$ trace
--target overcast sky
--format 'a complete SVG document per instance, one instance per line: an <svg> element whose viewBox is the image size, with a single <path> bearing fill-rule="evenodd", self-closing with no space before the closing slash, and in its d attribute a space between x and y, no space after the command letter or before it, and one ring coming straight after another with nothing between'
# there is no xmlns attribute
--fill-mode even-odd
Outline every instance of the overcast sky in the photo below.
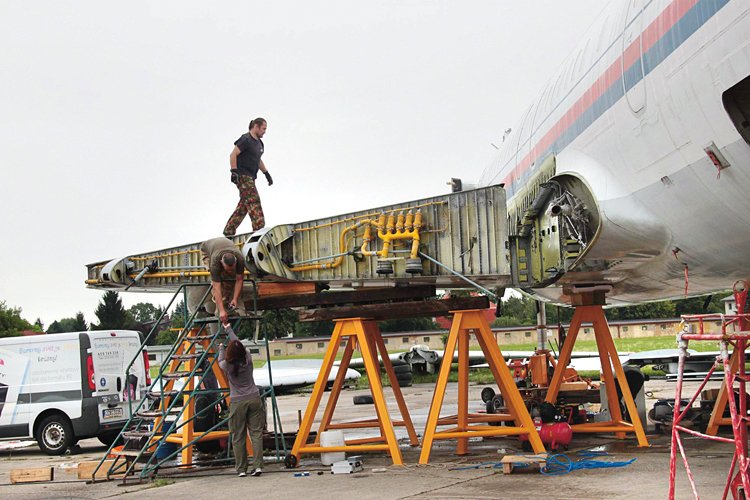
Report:
<svg viewBox="0 0 750 500"><path fill-rule="evenodd" d="M268 225L296 222L444 193L451 176L475 182L491 159L504 129L512 126L602 9L603 0L489 1L105 2L0 0L0 153L1 261L0 299L23 310L22 316L31 322L40 317L45 325L81 310L91 322L102 292L84 288L86 263L217 237L237 202L237 189L229 181L229 153L252 117L268 119L263 160L276 181L270 189L262 178L258 185ZM126 307L140 301L164 302L167 296L123 293ZM251 231L247 219L238 232Z"/></svg>

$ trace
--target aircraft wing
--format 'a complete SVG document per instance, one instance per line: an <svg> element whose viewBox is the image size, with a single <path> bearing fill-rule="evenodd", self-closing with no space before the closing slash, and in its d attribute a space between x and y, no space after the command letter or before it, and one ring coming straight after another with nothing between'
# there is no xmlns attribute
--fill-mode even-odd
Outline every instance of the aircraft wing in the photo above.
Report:
<svg viewBox="0 0 750 500"><path fill-rule="evenodd" d="M317 379L323 360L315 359L292 359L290 360L271 361L271 376L275 390L292 389L314 384ZM271 385L269 377L268 364L253 369L253 375L256 385L260 387L267 387ZM356 380L361 376L359 372L350 368L346 374L345 380ZM175 380L175 390L180 389L185 383L185 378ZM338 371L334 368L329 376L328 381L333 382ZM158 380L154 386L158 391L159 385Z"/></svg>
<svg viewBox="0 0 750 500"><path fill-rule="evenodd" d="M318 359L291 359L289 360L278 360L270 362L271 376L274 388L290 389L314 384L318 377L322 364L322 360ZM268 365L264 365L254 369L254 378L257 386L266 387L270 386ZM356 370L349 368L346 374L345 380L357 380L361 375ZM334 368L329 375L328 379L329 383L334 381L338 370Z"/></svg>
<svg viewBox="0 0 750 500"><path fill-rule="evenodd" d="M679 355L679 349L661 349L630 354L627 364L639 366L653 365L657 369L666 372L668 377L677 373L678 369ZM689 349L687 351L688 356L685 363L685 372L697 374L707 372L713 365L716 359L720 355L720 351L708 351L701 352ZM745 352L745 361L750 360L750 353Z"/></svg>

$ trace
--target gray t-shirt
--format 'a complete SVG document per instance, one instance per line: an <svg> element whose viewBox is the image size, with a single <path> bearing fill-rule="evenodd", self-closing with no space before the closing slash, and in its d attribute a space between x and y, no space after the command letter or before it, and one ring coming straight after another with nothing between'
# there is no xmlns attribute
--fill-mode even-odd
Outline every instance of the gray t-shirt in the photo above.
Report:
<svg viewBox="0 0 750 500"><path fill-rule="evenodd" d="M223 347L220 347L219 356L219 366L226 373L230 388L230 397L232 401L240 401L249 400L260 396L260 392L254 381L252 359L250 353L246 351L246 357L247 363L240 365L236 375L234 375L234 365L229 363L225 359L225 351ZM229 336L230 340L239 340L231 328L225 328Z"/></svg>
<svg viewBox="0 0 750 500"><path fill-rule="evenodd" d="M236 247L232 241L223 237L219 237L207 241L202 244L200 250L208 256L211 281L215 282L228 281L235 281L237 275L244 274L245 264L245 260L242 254ZM221 263L222 256L227 253L233 253L237 260L235 273L227 273L224 269Z"/></svg>

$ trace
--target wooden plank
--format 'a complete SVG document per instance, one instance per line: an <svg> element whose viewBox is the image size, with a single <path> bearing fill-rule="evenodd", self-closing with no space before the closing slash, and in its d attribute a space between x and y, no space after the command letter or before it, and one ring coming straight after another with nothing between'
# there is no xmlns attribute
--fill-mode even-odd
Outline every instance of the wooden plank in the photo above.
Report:
<svg viewBox="0 0 750 500"><path fill-rule="evenodd" d="M343 318L360 317L376 320L381 320L412 317L431 317L448 315L450 311L456 310L479 309L486 309L489 305L488 297L459 297L437 300L401 302L382 304L368 304L325 308L300 311L298 315L301 322L312 321L323 321Z"/></svg>
<svg viewBox="0 0 750 500"><path fill-rule="evenodd" d="M584 381L578 381L574 382L562 382L560 385L560 391L584 391L588 389L588 384Z"/></svg>
<svg viewBox="0 0 750 500"><path fill-rule="evenodd" d="M54 480L54 467L43 467L39 468L12 469L10 473L10 478L11 484L38 482L46 482Z"/></svg>
<svg viewBox="0 0 750 500"><path fill-rule="evenodd" d="M86 461L78 463L78 479L87 480L91 480L93 473L101 460L95 460L93 461ZM115 459L109 459L104 461L101 467L96 474L96 480L107 480L107 473L112 465L115 463ZM120 464L122 465L122 469L121 473L110 476L110 478L119 478L123 477L125 469L125 464L124 460L120 460Z"/></svg>
<svg viewBox="0 0 750 500"><path fill-rule="evenodd" d="M258 282L257 285L258 293L259 297L281 296L307 294L313 294L317 292L317 285L312 282Z"/></svg>
<svg viewBox="0 0 750 500"><path fill-rule="evenodd" d="M511 474L514 470L533 471L538 471L546 462L547 454L539 454L537 455L507 455L501 459L504 474Z"/></svg>
<svg viewBox="0 0 750 500"><path fill-rule="evenodd" d="M401 287L394 287L379 289L366 289L354 291L326 291L312 294L277 296L268 297L261 295L258 300L258 309L263 310L309 306L319 307L325 305L340 305L391 300L419 299L435 297L436 291L435 286L429 285ZM252 301L246 301L246 307L252 309Z"/></svg>

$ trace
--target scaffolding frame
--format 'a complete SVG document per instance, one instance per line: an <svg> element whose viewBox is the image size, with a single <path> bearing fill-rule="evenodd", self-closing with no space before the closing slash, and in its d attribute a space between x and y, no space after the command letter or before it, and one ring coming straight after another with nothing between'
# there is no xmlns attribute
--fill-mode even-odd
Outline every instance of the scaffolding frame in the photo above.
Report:
<svg viewBox="0 0 750 500"><path fill-rule="evenodd" d="M750 339L749 323L750 315L743 312L735 315L714 314L696 315L682 315L683 321L699 320L699 333L691 333L686 322L682 333L678 334L678 346L679 352L677 382L672 424L669 485L669 500L675 499L677 452L680 454L694 497L699 498L692 471L689 465L681 433L714 441L727 443L734 445L734 452L722 498L726 499L731 490L734 499L746 498L746 492L750 491L750 459L748 455L748 404L746 395L747 377L744 360L744 354ZM720 341L720 354L687 405L681 405L685 362L688 356L687 349L690 340L701 341ZM724 394L723 398L717 398L708 429L703 433L682 426L681 422L719 366L723 367L724 377L720 393ZM726 405L729 406L733 438L728 438L715 435L719 424L718 416L722 415ZM745 311L747 300L747 286L742 282L735 282L734 293L738 311ZM721 334L705 333L704 321L721 321ZM727 397L729 393L735 395L735 388L739 397ZM733 347L733 354L729 356L729 346ZM729 332L729 328L740 330Z"/></svg>

